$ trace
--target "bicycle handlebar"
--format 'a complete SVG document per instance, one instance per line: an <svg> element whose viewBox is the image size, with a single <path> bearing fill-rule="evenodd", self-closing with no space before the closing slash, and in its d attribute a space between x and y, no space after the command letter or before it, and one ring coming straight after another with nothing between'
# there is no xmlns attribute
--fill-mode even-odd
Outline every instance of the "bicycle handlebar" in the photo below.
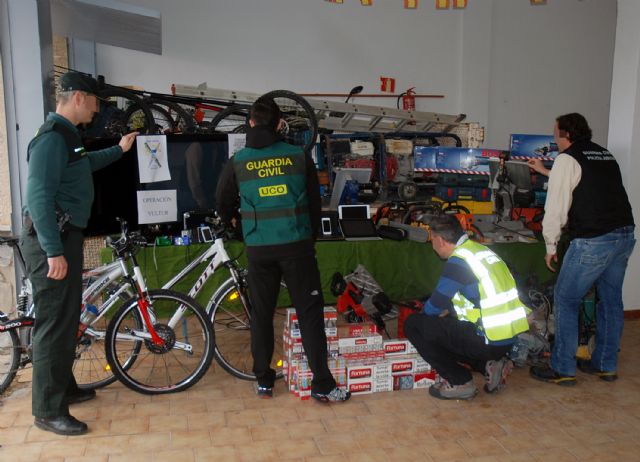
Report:
<svg viewBox="0 0 640 462"><path fill-rule="evenodd" d="M128 232L128 223L123 219L117 216L116 220L120 222L121 232L120 238L114 241L109 235L105 240L105 244L113 249L114 253L119 256L127 252L132 251L139 247L146 245L146 239L137 232Z"/></svg>

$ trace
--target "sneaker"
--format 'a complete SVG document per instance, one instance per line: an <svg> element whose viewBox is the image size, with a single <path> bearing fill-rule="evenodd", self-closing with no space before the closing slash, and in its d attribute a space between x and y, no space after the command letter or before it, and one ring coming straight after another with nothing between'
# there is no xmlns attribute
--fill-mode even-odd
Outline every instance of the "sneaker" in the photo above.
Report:
<svg viewBox="0 0 640 462"><path fill-rule="evenodd" d="M548 366L532 366L530 369L530 374L534 379L550 383L554 383L563 386L573 386L576 384L576 380L575 376L570 376L562 375L558 373Z"/></svg>
<svg viewBox="0 0 640 462"><path fill-rule="evenodd" d="M447 380L442 380L442 381L433 385L429 389L429 394L439 399L448 400L469 400L475 397L478 391L473 380L461 385L451 385Z"/></svg>
<svg viewBox="0 0 640 462"><path fill-rule="evenodd" d="M310 396L312 397L320 402L326 403L333 402L342 402L347 401L350 397L352 393L341 388L336 387L328 393L324 394L312 391Z"/></svg>
<svg viewBox="0 0 640 462"><path fill-rule="evenodd" d="M584 373L597 376L602 380L609 382L612 382L618 379L617 372L615 371L602 371L597 369L591 364L590 360L578 360L577 365L578 369Z"/></svg>
<svg viewBox="0 0 640 462"><path fill-rule="evenodd" d="M513 362L507 358L503 358L497 361L493 360L487 361L485 368L485 381L484 390L488 393L493 393L501 390L505 387L507 378L513 369Z"/></svg>
<svg viewBox="0 0 640 462"><path fill-rule="evenodd" d="M256 388L256 395L261 398L265 399L269 399L273 397L273 389L274 388L265 386L257 385Z"/></svg>

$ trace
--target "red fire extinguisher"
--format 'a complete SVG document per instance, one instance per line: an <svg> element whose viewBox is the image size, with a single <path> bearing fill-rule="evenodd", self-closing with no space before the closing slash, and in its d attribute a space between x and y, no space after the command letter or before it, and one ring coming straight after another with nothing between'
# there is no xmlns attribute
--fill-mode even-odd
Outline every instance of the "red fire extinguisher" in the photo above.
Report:
<svg viewBox="0 0 640 462"><path fill-rule="evenodd" d="M411 87L411 88L407 90L403 93L402 98L403 110L412 111L416 110L415 109L415 96L416 92L414 91L415 87Z"/></svg>

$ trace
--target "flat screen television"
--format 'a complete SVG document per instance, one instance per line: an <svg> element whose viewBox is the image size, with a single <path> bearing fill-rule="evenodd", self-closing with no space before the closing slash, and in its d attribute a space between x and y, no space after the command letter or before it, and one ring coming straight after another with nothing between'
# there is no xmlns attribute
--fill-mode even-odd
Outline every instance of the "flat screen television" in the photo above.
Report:
<svg viewBox="0 0 640 462"><path fill-rule="evenodd" d="M167 151L171 180L158 182L141 184L139 180L136 144L119 160L105 168L94 173L94 184L95 196L90 219L85 234L91 236L118 233L120 229L115 217L121 217L127 220L131 229L153 226L162 234L176 234L182 229L183 215L186 212L216 208L215 191L220 173L228 159L227 134L214 134L212 135L167 135ZM138 225L137 190L170 190L175 188L177 199L177 220L157 225ZM117 144L117 139L90 139L85 141L86 150L96 150Z"/></svg>

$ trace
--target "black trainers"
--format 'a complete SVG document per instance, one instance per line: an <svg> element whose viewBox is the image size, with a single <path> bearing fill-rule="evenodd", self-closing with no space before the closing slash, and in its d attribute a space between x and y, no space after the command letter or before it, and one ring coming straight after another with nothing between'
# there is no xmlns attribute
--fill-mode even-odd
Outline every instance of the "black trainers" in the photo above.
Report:
<svg viewBox="0 0 640 462"><path fill-rule="evenodd" d="M273 397L273 388L259 385L257 385L256 388L256 395L261 398L265 399L269 399Z"/></svg>
<svg viewBox="0 0 640 462"><path fill-rule="evenodd" d="M617 371L602 371L597 369L591 364L590 360L578 360L577 365L578 369L584 373L597 376L599 378L604 381L612 382L618 379Z"/></svg>
<svg viewBox="0 0 640 462"><path fill-rule="evenodd" d="M530 374L534 379L563 386L573 386L576 384L576 380L575 376L567 376L559 374L548 366L532 366L530 369Z"/></svg>
<svg viewBox="0 0 640 462"><path fill-rule="evenodd" d="M351 393L341 388L336 387L328 393L324 394L312 391L310 396L318 401L323 403L336 402L343 402L349 400Z"/></svg>

